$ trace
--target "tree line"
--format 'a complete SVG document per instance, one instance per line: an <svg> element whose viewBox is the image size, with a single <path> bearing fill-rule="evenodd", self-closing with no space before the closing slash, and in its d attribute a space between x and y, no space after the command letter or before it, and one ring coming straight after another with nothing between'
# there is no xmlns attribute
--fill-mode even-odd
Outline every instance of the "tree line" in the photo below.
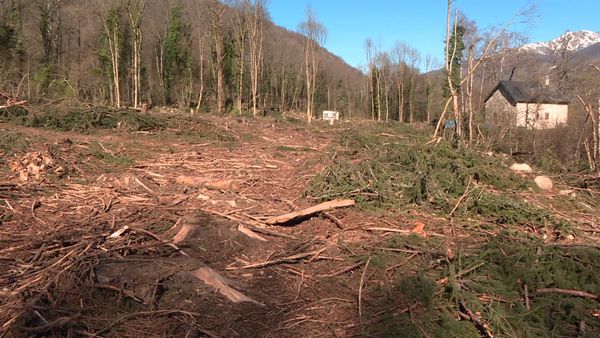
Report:
<svg viewBox="0 0 600 338"><path fill-rule="evenodd" d="M249 112L255 115L274 109L282 111L305 111L309 121L324 109L340 111L344 117L369 118L380 121L394 120L410 123L421 121L430 121L440 113L443 99L441 65L435 58L424 57L406 43L398 42L391 51L382 51L367 40L368 67L360 72L323 48L327 35L326 26L309 7L304 20L294 32L275 26L270 19L266 0L184 0L162 1L134 0L92 0L84 2L73 0L5 0L0 3L0 43L3 58L0 62L0 87L30 101L52 100L69 98L94 104L139 108L144 103L220 112Z"/></svg>
<svg viewBox="0 0 600 338"><path fill-rule="evenodd" d="M70 98L95 104L139 108L144 101L152 105L171 105L199 110L222 112L249 112L256 115L272 109L305 111L313 117L319 109L336 109L355 116L360 110L360 99L364 75L329 53L322 46L326 33L325 27L310 10L295 33L276 26L270 20L266 0L189 0L167 1L127 0L92 0L88 1L64 0L3 0L0 4L0 87L15 96L34 101Z"/></svg>

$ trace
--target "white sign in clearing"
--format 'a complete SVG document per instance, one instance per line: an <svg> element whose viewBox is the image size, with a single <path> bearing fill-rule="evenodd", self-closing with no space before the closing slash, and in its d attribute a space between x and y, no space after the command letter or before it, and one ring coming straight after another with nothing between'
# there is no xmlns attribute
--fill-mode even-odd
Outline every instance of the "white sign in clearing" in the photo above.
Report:
<svg viewBox="0 0 600 338"><path fill-rule="evenodd" d="M323 120L339 120L339 113L340 112L324 110L326 111L323 111Z"/></svg>

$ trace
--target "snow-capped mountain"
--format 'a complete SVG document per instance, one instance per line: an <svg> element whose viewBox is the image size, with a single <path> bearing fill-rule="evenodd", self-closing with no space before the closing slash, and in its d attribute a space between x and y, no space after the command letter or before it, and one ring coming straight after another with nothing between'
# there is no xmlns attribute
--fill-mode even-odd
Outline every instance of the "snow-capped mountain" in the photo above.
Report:
<svg viewBox="0 0 600 338"><path fill-rule="evenodd" d="M594 45L600 42L600 34L589 30L581 30L583 31L572 32L568 32L557 38L548 42L541 42L528 44L521 47L520 50L524 52L536 53L545 55L549 55L562 50L566 47L567 51L575 52Z"/></svg>

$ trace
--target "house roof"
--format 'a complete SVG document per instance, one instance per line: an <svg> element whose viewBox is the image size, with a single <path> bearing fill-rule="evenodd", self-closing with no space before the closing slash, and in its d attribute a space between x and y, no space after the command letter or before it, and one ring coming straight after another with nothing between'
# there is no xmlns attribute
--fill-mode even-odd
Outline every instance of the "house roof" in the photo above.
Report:
<svg viewBox="0 0 600 338"><path fill-rule="evenodd" d="M496 87L492 91L485 100L486 103L498 89L503 95L512 105L516 105L518 103L531 103L554 104L569 104L570 100L560 91L556 87L545 85L541 85L532 82L514 81L500 81Z"/></svg>

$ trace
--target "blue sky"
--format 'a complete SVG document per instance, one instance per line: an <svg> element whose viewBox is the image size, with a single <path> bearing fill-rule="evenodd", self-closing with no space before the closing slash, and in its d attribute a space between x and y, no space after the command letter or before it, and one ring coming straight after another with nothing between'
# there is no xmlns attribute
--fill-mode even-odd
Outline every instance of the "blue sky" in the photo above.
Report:
<svg viewBox="0 0 600 338"><path fill-rule="evenodd" d="M353 67L366 64L364 45L366 39L371 37L372 41L386 51L398 40L404 41L424 55L428 54L441 60L443 56L443 42L445 34L446 0L270 0L269 11L274 22L291 30L296 30L299 23L303 21L307 5L311 6L319 19L327 27L328 35L325 47L335 54L340 56ZM461 10L471 19L476 21L480 28L506 23L517 13L532 3L537 6L537 18L527 25L520 25L512 29L525 34L531 42L551 40L568 30L575 31L584 29L600 32L600 0L505 0L501 1L481 0L455 0L455 6Z"/></svg>

